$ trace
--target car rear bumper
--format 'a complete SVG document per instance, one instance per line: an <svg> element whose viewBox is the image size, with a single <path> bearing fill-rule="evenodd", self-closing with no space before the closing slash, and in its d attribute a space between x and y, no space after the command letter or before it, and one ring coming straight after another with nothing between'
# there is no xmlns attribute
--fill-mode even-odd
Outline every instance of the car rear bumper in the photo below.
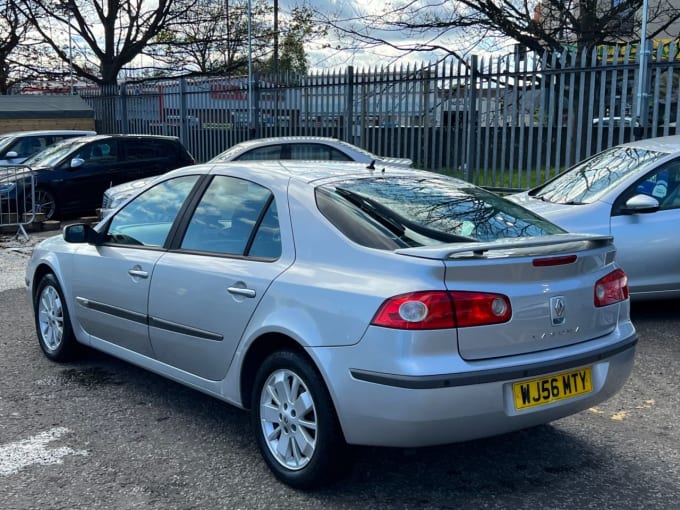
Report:
<svg viewBox="0 0 680 510"><path fill-rule="evenodd" d="M539 361L484 371L426 376L407 376L356 369L333 374L328 380L342 381L331 389L346 440L352 444L404 447L416 447L452 443L501 434L549 422L587 409L613 396L626 382L632 370L638 334L632 332L628 337L611 345L549 361ZM523 410L515 409L512 387L513 383L551 375L582 367L591 367L593 390L587 394ZM338 365L334 362L325 369L335 370ZM336 352L332 358L343 357Z"/></svg>

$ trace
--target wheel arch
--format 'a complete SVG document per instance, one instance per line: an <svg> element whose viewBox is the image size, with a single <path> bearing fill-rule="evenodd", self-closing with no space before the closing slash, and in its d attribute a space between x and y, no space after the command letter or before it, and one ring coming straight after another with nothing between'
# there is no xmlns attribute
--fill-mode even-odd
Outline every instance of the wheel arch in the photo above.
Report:
<svg viewBox="0 0 680 510"><path fill-rule="evenodd" d="M36 268L33 274L31 285L31 299L33 304L35 302L36 294L39 283L40 283L46 274L52 274L58 280L56 273L52 267L45 263L40 263Z"/></svg>
<svg viewBox="0 0 680 510"><path fill-rule="evenodd" d="M321 379L325 381L317 365L312 358L300 344L289 336L279 333L266 333L255 340L250 346L245 356L241 366L240 379L240 395L242 404L245 409L250 409L250 400L255 382L258 368L267 357L274 352L287 350L295 352L306 358L319 375Z"/></svg>

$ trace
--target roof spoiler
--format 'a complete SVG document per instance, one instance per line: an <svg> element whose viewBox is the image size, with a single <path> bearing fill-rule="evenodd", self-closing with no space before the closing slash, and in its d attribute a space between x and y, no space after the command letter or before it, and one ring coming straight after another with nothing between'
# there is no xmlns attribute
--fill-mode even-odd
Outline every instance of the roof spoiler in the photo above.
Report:
<svg viewBox="0 0 680 510"><path fill-rule="evenodd" d="M416 257L440 260L474 258L483 257L486 252L493 251L524 250L534 248L544 248L573 243L587 243L589 249L608 246L613 244L613 237L605 235L585 234L556 234L547 236L516 238L506 238L491 242L472 242L444 244L424 247L404 248L395 250L395 253ZM585 249L582 246L579 250Z"/></svg>

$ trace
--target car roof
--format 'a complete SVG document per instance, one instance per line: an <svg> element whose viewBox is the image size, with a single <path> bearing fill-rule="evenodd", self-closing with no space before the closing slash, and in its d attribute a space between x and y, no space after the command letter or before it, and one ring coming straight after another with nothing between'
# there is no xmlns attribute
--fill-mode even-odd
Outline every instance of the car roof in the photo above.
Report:
<svg viewBox="0 0 680 510"><path fill-rule="evenodd" d="M422 177L446 177L441 174L389 164L378 165L373 169L369 168L366 163L350 161L322 161L300 160L250 160L246 162L237 161L206 163L212 173L219 173L221 168L232 173L246 175L250 173L273 175L278 174L281 178L292 179L307 183L320 184L350 178L358 178L382 175L387 176L392 175Z"/></svg>
<svg viewBox="0 0 680 510"><path fill-rule="evenodd" d="M315 136L283 136L281 137L271 137L248 140L241 142L235 145L246 147L283 143L300 142L309 142L332 143L342 143L338 138Z"/></svg>
<svg viewBox="0 0 680 510"><path fill-rule="evenodd" d="M115 140L128 139L161 139L174 141L178 141L180 139L175 136L155 135L141 134L95 134L97 135L82 136L77 139L83 141L110 140L117 139Z"/></svg>
<svg viewBox="0 0 680 510"><path fill-rule="evenodd" d="M33 130L31 131L21 131L9 132L0 134L0 137L5 137L32 136L51 135L72 134L76 133L91 134L95 134L95 130Z"/></svg>
<svg viewBox="0 0 680 510"><path fill-rule="evenodd" d="M670 136L658 137L633 141L622 145L624 147L631 147L662 152L670 154L680 153L680 135L674 135Z"/></svg>
<svg viewBox="0 0 680 510"><path fill-rule="evenodd" d="M337 138L317 136L282 136L280 137L275 137L259 138L240 142L232 146L221 154L225 152L233 153L234 151L239 152L243 152L256 147L264 147L272 145L296 143L316 143L336 146L369 156L371 154L361 148L344 141Z"/></svg>

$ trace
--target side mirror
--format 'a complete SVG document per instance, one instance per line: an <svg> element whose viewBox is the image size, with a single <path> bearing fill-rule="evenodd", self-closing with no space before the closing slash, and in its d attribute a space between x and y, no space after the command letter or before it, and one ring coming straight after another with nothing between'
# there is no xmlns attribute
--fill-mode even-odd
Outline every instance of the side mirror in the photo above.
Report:
<svg viewBox="0 0 680 510"><path fill-rule="evenodd" d="M18 157L18 153L16 151L12 150L13 151L9 151L5 154L5 158L9 159L13 159Z"/></svg>
<svg viewBox="0 0 680 510"><path fill-rule="evenodd" d="M96 244L99 233L93 229L89 224L72 224L63 228L63 238L67 243L80 244L88 243L89 244Z"/></svg>
<svg viewBox="0 0 680 510"><path fill-rule="evenodd" d="M630 214L654 212L659 209L660 205L659 201L655 198L644 194L638 194L628 199L625 203L623 210L623 212Z"/></svg>
<svg viewBox="0 0 680 510"><path fill-rule="evenodd" d="M79 158L73 158L70 163L70 167L73 168L77 168L83 165L84 161L83 159Z"/></svg>

